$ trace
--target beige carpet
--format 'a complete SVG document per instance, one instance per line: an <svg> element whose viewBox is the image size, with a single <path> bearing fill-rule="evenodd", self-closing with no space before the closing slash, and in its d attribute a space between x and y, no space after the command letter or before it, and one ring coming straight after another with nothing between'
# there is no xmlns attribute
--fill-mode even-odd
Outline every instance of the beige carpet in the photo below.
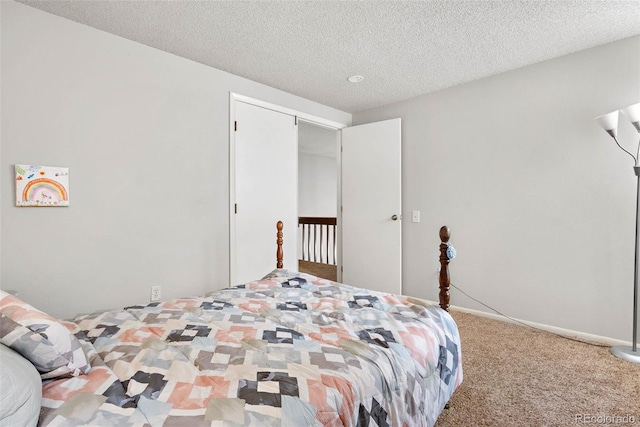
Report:
<svg viewBox="0 0 640 427"><path fill-rule="evenodd" d="M436 423L436 427L463 426L528 426L607 425L640 426L640 366L611 356L608 348L595 347L566 340L545 332L535 330L519 325L480 317L452 310L452 315L458 324L461 336L464 382L453 394L449 409L445 409Z"/></svg>

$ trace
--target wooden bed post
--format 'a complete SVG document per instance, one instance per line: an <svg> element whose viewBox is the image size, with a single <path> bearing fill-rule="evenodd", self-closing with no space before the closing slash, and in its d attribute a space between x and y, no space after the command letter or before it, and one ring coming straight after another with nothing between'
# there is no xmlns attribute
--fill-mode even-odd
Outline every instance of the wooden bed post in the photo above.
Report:
<svg viewBox="0 0 640 427"><path fill-rule="evenodd" d="M277 258L277 268L279 269L283 268L283 247L282 249L283 241L283 232L282 234L283 226L283 222L278 220L277 225L277 250L276 254Z"/></svg>
<svg viewBox="0 0 640 427"><path fill-rule="evenodd" d="M440 290L439 295L439 304L442 309L448 312L449 310L450 294L449 296L450 279L448 265L450 261L447 255L448 242L450 238L450 232L448 226L442 226L439 232L439 236L441 241L440 248L440 256L439 258L441 266L439 276L439 286Z"/></svg>

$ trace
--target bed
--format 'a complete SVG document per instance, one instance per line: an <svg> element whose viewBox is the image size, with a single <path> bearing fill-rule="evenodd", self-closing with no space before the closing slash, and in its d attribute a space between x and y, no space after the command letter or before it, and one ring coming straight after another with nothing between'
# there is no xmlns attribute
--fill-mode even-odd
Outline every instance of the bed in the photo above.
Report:
<svg viewBox="0 0 640 427"><path fill-rule="evenodd" d="M56 320L6 292L0 294L2 362L2 425L31 425L50 426L332 426L432 426L463 378L459 335L455 323L448 313L448 264L451 254L447 227L441 228L440 308L415 298L370 291L282 268L282 223L277 224L277 268L264 278L197 297L171 300L79 316L70 321ZM6 406L17 394L13 387L30 390L14 407L40 407L39 417ZM5 378L17 361L23 364L28 373L18 374L18 380ZM32 386L34 378L42 381L41 393ZM21 374L33 381L20 381Z"/></svg>

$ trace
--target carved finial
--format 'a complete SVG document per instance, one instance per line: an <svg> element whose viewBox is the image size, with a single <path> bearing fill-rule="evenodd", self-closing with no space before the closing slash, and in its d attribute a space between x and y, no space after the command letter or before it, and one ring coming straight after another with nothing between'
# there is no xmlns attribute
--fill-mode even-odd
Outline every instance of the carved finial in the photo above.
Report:
<svg viewBox="0 0 640 427"><path fill-rule="evenodd" d="M282 234L283 226L283 222L278 220L277 225L277 254L276 252L277 260L277 268L283 268L283 247L282 249L283 241L283 232Z"/></svg>
<svg viewBox="0 0 640 427"><path fill-rule="evenodd" d="M450 237L450 231L448 227L447 226L443 226L440 228L439 235L441 242L447 243L449 241Z"/></svg>
<svg viewBox="0 0 640 427"><path fill-rule="evenodd" d="M440 256L439 258L441 266L439 276L439 286L440 290L439 295L439 304L442 309L449 312L449 305L450 297L449 293L450 281L448 266L450 260L447 254L448 242L450 238L450 231L447 226L443 226L440 228L439 235L441 240L440 247Z"/></svg>

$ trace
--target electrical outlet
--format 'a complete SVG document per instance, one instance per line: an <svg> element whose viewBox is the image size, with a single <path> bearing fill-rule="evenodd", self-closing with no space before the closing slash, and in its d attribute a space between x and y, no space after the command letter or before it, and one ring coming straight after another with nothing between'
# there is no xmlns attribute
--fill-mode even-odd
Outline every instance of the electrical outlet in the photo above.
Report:
<svg viewBox="0 0 640 427"><path fill-rule="evenodd" d="M152 286L151 289L151 296L150 301L152 302L159 301L161 298L161 286Z"/></svg>

